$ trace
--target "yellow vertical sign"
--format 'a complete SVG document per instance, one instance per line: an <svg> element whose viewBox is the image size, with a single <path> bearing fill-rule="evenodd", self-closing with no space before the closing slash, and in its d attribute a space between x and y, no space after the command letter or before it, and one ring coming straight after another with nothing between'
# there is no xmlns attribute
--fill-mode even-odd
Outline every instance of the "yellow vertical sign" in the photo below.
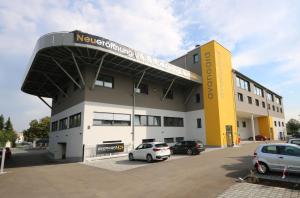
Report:
<svg viewBox="0 0 300 198"><path fill-rule="evenodd" d="M237 144L237 138L236 113L233 81L232 74L231 53L221 45L215 41L212 41L200 47L201 55L201 63L203 82L204 104L206 131L206 144L213 146L224 146L232 144Z"/></svg>

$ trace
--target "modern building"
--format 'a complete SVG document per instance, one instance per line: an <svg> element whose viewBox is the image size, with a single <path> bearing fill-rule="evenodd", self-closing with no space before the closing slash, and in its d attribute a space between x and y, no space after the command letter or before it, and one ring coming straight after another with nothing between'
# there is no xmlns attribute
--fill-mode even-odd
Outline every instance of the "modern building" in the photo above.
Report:
<svg viewBox="0 0 300 198"><path fill-rule="evenodd" d="M232 69L231 54L228 50L215 41L196 47L186 54L168 63L157 59L138 51L104 38L92 35L80 31L52 33L42 36L37 43L30 61L27 73L22 86L22 91L37 96L51 108L51 129L49 140L49 150L50 156L56 159L66 158L76 160L81 160L94 157L124 153L143 142L156 141L163 141L171 144L178 141L189 139L202 140L206 145L222 147L237 145L240 139L247 139L255 134L261 134L276 139L284 135L285 130L282 97L242 74ZM52 105L48 104L42 97L52 98Z"/></svg>

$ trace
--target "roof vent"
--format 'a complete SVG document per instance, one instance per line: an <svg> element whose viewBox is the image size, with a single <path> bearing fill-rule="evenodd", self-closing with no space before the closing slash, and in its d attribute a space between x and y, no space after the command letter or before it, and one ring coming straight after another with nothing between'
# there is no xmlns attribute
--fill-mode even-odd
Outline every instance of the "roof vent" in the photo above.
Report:
<svg viewBox="0 0 300 198"><path fill-rule="evenodd" d="M196 47L194 48L197 48L201 46L198 44L194 46Z"/></svg>

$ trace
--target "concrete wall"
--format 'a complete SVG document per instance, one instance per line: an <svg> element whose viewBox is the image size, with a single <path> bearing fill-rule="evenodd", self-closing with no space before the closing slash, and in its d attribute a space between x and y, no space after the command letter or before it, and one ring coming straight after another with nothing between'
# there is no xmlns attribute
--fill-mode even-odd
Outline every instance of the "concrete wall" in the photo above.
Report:
<svg viewBox="0 0 300 198"><path fill-rule="evenodd" d="M50 151L52 157L56 159L61 159L61 154L60 147L58 143L67 143L66 157L70 159L79 160L81 160L82 154L83 129L84 113L84 103L80 103L68 109L55 115L52 115L51 119L51 123L55 121L58 121L63 118L79 113L81 113L81 127L69 128L65 130L61 130L49 133L49 153Z"/></svg>

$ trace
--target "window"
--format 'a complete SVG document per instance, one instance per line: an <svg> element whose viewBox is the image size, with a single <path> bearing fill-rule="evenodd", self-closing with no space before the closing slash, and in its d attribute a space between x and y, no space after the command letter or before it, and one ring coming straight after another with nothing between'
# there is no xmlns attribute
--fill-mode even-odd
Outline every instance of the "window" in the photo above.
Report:
<svg viewBox="0 0 300 198"><path fill-rule="evenodd" d="M194 54L193 57L193 63L198 63L199 61L199 54Z"/></svg>
<svg viewBox="0 0 300 198"><path fill-rule="evenodd" d="M184 118L172 117L164 117L164 126L175 127L182 127L184 126L183 119Z"/></svg>
<svg viewBox="0 0 300 198"><path fill-rule="evenodd" d="M257 99L255 99L256 106L259 106L259 100Z"/></svg>
<svg viewBox="0 0 300 198"><path fill-rule="evenodd" d="M246 122L244 121L243 120L242 125L245 129L246 125Z"/></svg>
<svg viewBox="0 0 300 198"><path fill-rule="evenodd" d="M198 92L196 95L196 103L200 103L200 94Z"/></svg>
<svg viewBox="0 0 300 198"><path fill-rule="evenodd" d="M276 97L275 96L275 100L276 104L279 104L280 106L281 102L280 98Z"/></svg>
<svg viewBox="0 0 300 198"><path fill-rule="evenodd" d="M259 96L263 97L263 93L262 89L256 86L254 86L254 94L258 95Z"/></svg>
<svg viewBox="0 0 300 198"><path fill-rule="evenodd" d="M278 120L278 126L281 127L281 124Z"/></svg>
<svg viewBox="0 0 300 198"><path fill-rule="evenodd" d="M198 118L197 121L197 128L202 128L202 122L201 118Z"/></svg>
<svg viewBox="0 0 300 198"><path fill-rule="evenodd" d="M237 121L237 127L239 127L239 121Z"/></svg>
<svg viewBox="0 0 300 198"><path fill-rule="evenodd" d="M252 104L252 97L248 96L248 103L251 104Z"/></svg>
<svg viewBox="0 0 300 198"><path fill-rule="evenodd" d="M60 119L59 122L59 130L63 130L68 128L68 119L66 118L62 118L64 119Z"/></svg>
<svg viewBox="0 0 300 198"><path fill-rule="evenodd" d="M277 122L275 120L274 122L274 126L276 127L277 126Z"/></svg>
<svg viewBox="0 0 300 198"><path fill-rule="evenodd" d="M284 122L282 122L282 126L284 127Z"/></svg>
<svg viewBox="0 0 300 198"><path fill-rule="evenodd" d="M167 143L174 143L174 138L164 138L164 142Z"/></svg>
<svg viewBox="0 0 300 198"><path fill-rule="evenodd" d="M143 143L155 142L155 139L143 139L142 142Z"/></svg>
<svg viewBox="0 0 300 198"><path fill-rule="evenodd" d="M262 152L264 153L277 154L277 149L275 145L271 145L269 146L265 146L262 148Z"/></svg>
<svg viewBox="0 0 300 198"><path fill-rule="evenodd" d="M135 115L135 125L138 126L161 126L161 117L159 116L155 116L139 115Z"/></svg>
<svg viewBox="0 0 300 198"><path fill-rule="evenodd" d="M159 116L147 116L148 120L148 126L161 126L161 117Z"/></svg>
<svg viewBox="0 0 300 198"><path fill-rule="evenodd" d="M136 93L144 94L148 95L148 85L146 84L142 84L142 83L138 86L140 87L135 89Z"/></svg>
<svg viewBox="0 0 300 198"><path fill-rule="evenodd" d="M236 83L237 87L238 87L245 90L250 91L250 86L249 82L237 76L236 79Z"/></svg>
<svg viewBox="0 0 300 198"><path fill-rule="evenodd" d="M51 129L51 131L57 131L58 129L58 121L54 121L56 122L52 122Z"/></svg>
<svg viewBox="0 0 300 198"><path fill-rule="evenodd" d="M95 85L109 88L113 88L114 86L114 81L113 77L109 76L103 75L100 74L97 79L95 83Z"/></svg>
<svg viewBox="0 0 300 198"><path fill-rule="evenodd" d="M280 108L280 112L283 113L282 108Z"/></svg>
<svg viewBox="0 0 300 198"><path fill-rule="evenodd" d="M81 125L81 113L76 113L78 114L75 114L69 117L69 128L78 127Z"/></svg>
<svg viewBox="0 0 300 198"><path fill-rule="evenodd" d="M270 101L274 101L273 95L269 93L267 93L267 99Z"/></svg>
<svg viewBox="0 0 300 198"><path fill-rule="evenodd" d="M275 111L275 106L273 104L272 107L273 111Z"/></svg>
<svg viewBox="0 0 300 198"><path fill-rule="evenodd" d="M300 156L300 149L292 146L278 146L279 148L279 153L283 155L294 156Z"/></svg>
<svg viewBox="0 0 300 198"><path fill-rule="evenodd" d="M169 99L173 99L173 89L170 89L167 94L165 98ZM167 88L163 89L163 95L165 95L167 91Z"/></svg>
<svg viewBox="0 0 300 198"><path fill-rule="evenodd" d="M110 126L114 125L115 126L130 126L131 122L131 115L129 114L108 113L106 113L94 112L93 125L96 126Z"/></svg>
<svg viewBox="0 0 300 198"><path fill-rule="evenodd" d="M279 107L276 107L277 112L279 112Z"/></svg>
<svg viewBox="0 0 300 198"><path fill-rule="evenodd" d="M265 103L266 102L262 101L262 107L265 108Z"/></svg>
<svg viewBox="0 0 300 198"><path fill-rule="evenodd" d="M180 142L184 141L184 137L176 137L175 140L176 138L176 142Z"/></svg>
<svg viewBox="0 0 300 198"><path fill-rule="evenodd" d="M238 101L243 102L243 94L239 93L238 94Z"/></svg>
<svg viewBox="0 0 300 198"><path fill-rule="evenodd" d="M270 111L271 107L270 109L270 104L268 104L268 108Z"/></svg>

